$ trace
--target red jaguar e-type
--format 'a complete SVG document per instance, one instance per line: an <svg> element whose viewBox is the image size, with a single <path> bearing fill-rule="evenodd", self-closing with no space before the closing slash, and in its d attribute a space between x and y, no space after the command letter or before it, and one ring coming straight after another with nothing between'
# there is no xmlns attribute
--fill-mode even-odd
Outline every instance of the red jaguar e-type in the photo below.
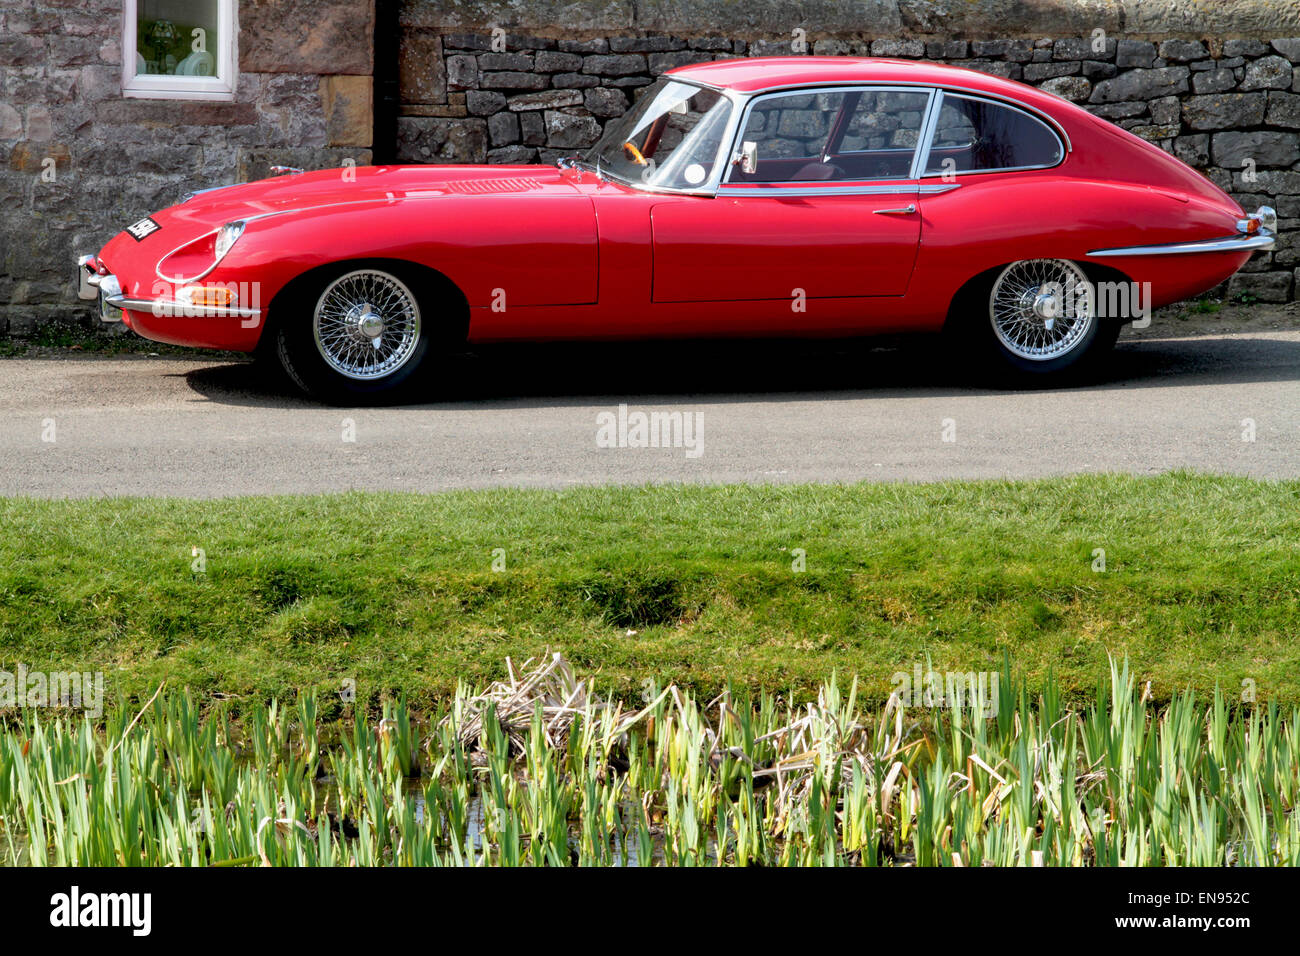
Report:
<svg viewBox="0 0 1300 956"><path fill-rule="evenodd" d="M81 263L106 315L159 342L244 351L273 347L289 374L314 396L346 403L413 381L432 356L468 343L680 337L839 336L946 329L966 342L970 362L1021 379L1049 379L1090 362L1110 349L1123 322L1214 287L1275 241L1276 213L1265 206L1248 215L1217 186L1158 148L1050 93L982 73L920 62L824 57L728 60L680 68L663 76L589 149L550 166L384 166L301 173L201 192L135 223Z"/></svg>

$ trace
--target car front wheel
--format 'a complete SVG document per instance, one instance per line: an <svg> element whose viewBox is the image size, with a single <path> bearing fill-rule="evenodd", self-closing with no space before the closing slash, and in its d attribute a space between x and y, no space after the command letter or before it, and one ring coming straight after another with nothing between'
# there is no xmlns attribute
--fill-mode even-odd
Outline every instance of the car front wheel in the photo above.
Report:
<svg viewBox="0 0 1300 956"><path fill-rule="evenodd" d="M1037 382L1050 383L1082 372L1111 349L1118 335L1120 324L1098 318L1093 285L1079 264L1062 259L1035 259L1013 262L996 274L988 291L982 322L976 322L975 339L988 360L986 365L995 378L1020 384Z"/></svg>
<svg viewBox="0 0 1300 956"><path fill-rule="evenodd" d="M364 402L392 396L411 381L430 351L429 335L412 278L389 268L362 266L333 272L302 290L291 305L289 319L280 323L277 335L277 352L286 372L300 387L314 397L335 403Z"/></svg>

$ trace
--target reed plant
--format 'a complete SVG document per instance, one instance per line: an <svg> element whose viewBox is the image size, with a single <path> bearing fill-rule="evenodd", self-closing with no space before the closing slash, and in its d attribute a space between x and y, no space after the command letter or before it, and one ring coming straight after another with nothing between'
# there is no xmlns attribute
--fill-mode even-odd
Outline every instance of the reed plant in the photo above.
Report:
<svg viewBox="0 0 1300 956"><path fill-rule="evenodd" d="M705 702L673 685L651 688L637 704L598 695L558 655L507 670L506 679L478 692L464 686L438 711L415 715L401 698L387 702L376 720L359 711L326 723L314 696L244 708L236 719L222 703L203 708L189 692L163 689L142 706L114 708L99 722L64 712L17 710L0 727L0 854L10 865L177 866L555 866L576 865L1267 866L1299 864L1300 712L1271 705L1233 705L1219 692L1204 702L1186 693L1157 708L1124 662L1115 662L1089 701L1068 706L1052 678L1032 689L1003 669L996 700L956 709L907 707L897 694L880 706L863 706L855 683L831 677L811 701L725 694Z"/></svg>

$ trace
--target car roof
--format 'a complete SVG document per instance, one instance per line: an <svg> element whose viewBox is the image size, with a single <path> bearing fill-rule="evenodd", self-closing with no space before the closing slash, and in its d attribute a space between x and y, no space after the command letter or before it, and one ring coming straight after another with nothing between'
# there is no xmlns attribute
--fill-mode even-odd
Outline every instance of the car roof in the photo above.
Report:
<svg viewBox="0 0 1300 956"><path fill-rule="evenodd" d="M974 70L923 61L865 57L815 56L736 58L682 66L669 71L667 75L743 93L753 93L812 84L902 83L961 87L1017 99L1037 100L1033 87Z"/></svg>

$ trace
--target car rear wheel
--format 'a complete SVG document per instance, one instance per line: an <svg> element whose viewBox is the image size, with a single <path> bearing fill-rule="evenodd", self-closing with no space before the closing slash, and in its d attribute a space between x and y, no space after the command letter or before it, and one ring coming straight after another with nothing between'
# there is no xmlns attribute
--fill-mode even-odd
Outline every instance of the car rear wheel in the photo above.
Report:
<svg viewBox="0 0 1300 956"><path fill-rule="evenodd" d="M983 316L971 326L973 343L981 354L981 367L998 381L1019 384L1040 382L1048 384L1080 374L1112 349L1121 325L1098 318L1093 284L1078 263L1061 259L1035 259L1012 262L995 275L981 304Z"/></svg>
<svg viewBox="0 0 1300 956"><path fill-rule="evenodd" d="M361 266L338 270L303 288L293 301L289 318L278 325L277 352L285 371L305 391L319 399L336 403L362 402L391 397L410 382L430 352L430 338L413 277L394 267Z"/></svg>

